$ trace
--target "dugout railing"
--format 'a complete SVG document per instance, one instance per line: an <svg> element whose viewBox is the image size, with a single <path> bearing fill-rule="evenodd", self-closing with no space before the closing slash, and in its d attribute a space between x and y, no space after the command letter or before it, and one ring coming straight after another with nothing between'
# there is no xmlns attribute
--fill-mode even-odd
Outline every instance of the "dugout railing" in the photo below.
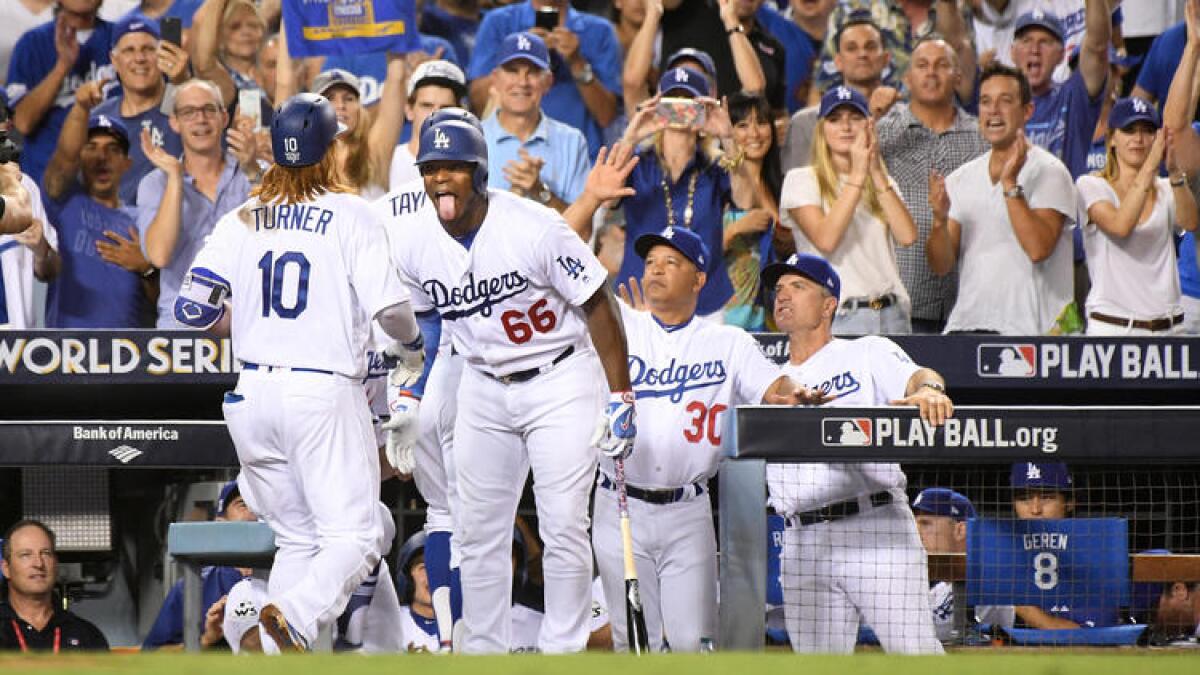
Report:
<svg viewBox="0 0 1200 675"><path fill-rule="evenodd" d="M893 462L902 464L908 473L910 495L931 482L925 470L951 477L955 466L963 473L989 466L992 484L999 484L998 469L1016 462L1066 462L1083 477L1091 470L1106 477L1096 488L1100 502L1109 484L1123 479L1137 491L1138 508L1115 507L1107 514L1130 518L1132 541L1140 517L1156 520L1142 530L1129 558L1131 582L1145 584L1177 581L1200 582L1200 492L1195 477L1200 465L1200 408L1184 406L1126 407L958 407L949 425L933 432L920 421L915 408L796 408L749 406L736 408L718 476L720 575L719 643L724 650L762 650L764 645L768 547L766 463L828 463ZM967 577L966 554L936 554L928 557L929 579L963 584ZM1127 477L1137 472L1180 482L1167 515L1146 505L1154 499L1142 493L1153 488ZM843 443L835 431L849 420L858 428L852 445ZM1165 540L1172 548L1171 555L1142 555L1135 548L1161 548ZM1093 503L1082 516L1100 516L1107 511L1104 503ZM963 602L955 605L961 616Z"/></svg>

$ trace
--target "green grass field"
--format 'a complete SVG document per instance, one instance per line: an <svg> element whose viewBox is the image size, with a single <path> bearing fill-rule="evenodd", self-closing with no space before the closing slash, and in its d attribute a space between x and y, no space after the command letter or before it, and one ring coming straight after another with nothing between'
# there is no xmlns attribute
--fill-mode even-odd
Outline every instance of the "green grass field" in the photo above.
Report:
<svg viewBox="0 0 1200 675"><path fill-rule="evenodd" d="M1086 653L1063 651L991 651L987 653L954 654L944 657L901 657L882 654L860 654L852 657L798 656L787 654L721 654L705 656L668 655L638 658L626 655L592 654L556 657L541 656L465 657L419 655L386 657L329 656L239 657L212 654L194 655L172 654L84 656L0 656L0 673L37 673L41 675L140 674L217 675L348 675L416 673L420 675L661 675L678 673L689 675L781 675L789 673L848 675L929 675L933 673L980 675L1191 675L1200 672L1200 652L1099 650Z"/></svg>

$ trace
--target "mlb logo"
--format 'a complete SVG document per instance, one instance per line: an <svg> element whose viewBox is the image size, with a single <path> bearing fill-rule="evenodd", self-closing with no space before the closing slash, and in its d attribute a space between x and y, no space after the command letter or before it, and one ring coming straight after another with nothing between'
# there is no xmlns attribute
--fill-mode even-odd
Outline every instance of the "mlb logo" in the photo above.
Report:
<svg viewBox="0 0 1200 675"><path fill-rule="evenodd" d="M1013 378L1031 378L1037 375L1037 347L1033 344L1006 343L1008 344L980 344L977 349L977 373L980 377Z"/></svg>
<svg viewBox="0 0 1200 675"><path fill-rule="evenodd" d="M867 418L822 418L822 445L829 447L862 447L872 445L872 420Z"/></svg>

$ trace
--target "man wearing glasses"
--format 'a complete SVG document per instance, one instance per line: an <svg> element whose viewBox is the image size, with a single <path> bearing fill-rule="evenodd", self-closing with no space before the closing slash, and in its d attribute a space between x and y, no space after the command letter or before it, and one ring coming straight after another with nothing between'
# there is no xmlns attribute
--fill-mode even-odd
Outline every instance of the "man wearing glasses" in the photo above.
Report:
<svg viewBox="0 0 1200 675"><path fill-rule="evenodd" d="M222 134L229 121L219 89L211 81L192 79L179 86L175 93L169 125L182 138L183 158L177 158L153 143L147 131L143 130L140 141L144 154L157 168L141 181L138 191L138 225L145 254L152 265L161 271L157 328L178 328L173 309L183 277L216 222L221 216L239 206L248 198L251 185L246 173L257 174L253 148L243 155L244 167L239 165L239 159L225 152L222 145Z"/></svg>

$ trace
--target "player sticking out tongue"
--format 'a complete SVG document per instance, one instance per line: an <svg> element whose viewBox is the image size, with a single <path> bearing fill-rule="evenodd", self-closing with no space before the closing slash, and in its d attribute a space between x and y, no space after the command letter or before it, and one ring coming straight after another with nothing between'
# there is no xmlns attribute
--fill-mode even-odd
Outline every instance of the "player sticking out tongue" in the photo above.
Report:
<svg viewBox="0 0 1200 675"><path fill-rule="evenodd" d="M452 236L462 237L468 235L482 223L487 210L487 148L482 132L465 120L444 120L427 127L421 134L417 161L427 193L434 205L441 223Z"/></svg>

